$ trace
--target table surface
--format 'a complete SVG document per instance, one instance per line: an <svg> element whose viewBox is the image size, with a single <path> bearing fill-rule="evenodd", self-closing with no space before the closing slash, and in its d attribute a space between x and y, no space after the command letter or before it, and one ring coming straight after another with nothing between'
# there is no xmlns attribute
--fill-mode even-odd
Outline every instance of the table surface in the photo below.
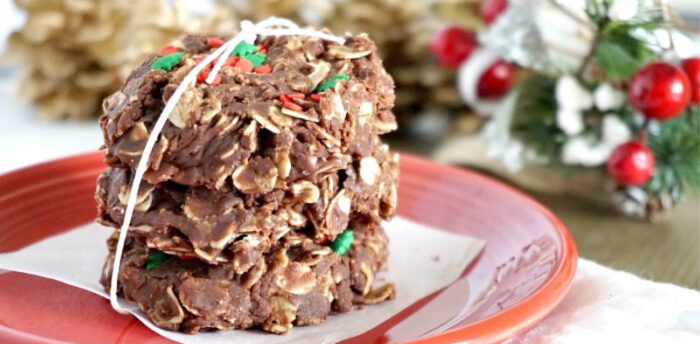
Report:
<svg viewBox="0 0 700 344"><path fill-rule="evenodd" d="M668 282L700 290L700 198L693 196L689 197L654 223L631 220L610 209L591 204L585 201L562 195L533 194L533 196L548 207L564 221L574 238L581 256L611 267L632 272L645 278L657 281Z"/></svg>
<svg viewBox="0 0 700 344"><path fill-rule="evenodd" d="M574 237L580 256L610 267L631 272L647 279L662 282L668 282L700 290L700 197L692 194L682 202L653 222L649 222L629 219L612 209L606 208L587 200L561 194L548 194L534 192L523 190L552 210L563 221ZM393 139L392 146L412 153L430 157L438 147L438 143L427 144L408 139Z"/></svg>

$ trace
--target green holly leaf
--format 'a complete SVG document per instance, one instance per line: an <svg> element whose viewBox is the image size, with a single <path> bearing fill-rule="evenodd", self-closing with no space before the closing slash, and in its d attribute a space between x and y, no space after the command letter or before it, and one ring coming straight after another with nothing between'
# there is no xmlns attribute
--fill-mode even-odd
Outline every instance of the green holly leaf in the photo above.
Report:
<svg viewBox="0 0 700 344"><path fill-rule="evenodd" d="M175 53L166 55L159 58L152 62L150 66L151 70L163 70L169 72L173 69L172 68L180 62L185 52L177 52Z"/></svg>
<svg viewBox="0 0 700 344"><path fill-rule="evenodd" d="M252 63L253 68L259 67L259 66L263 65L266 60L267 56L266 54L257 53L255 54L250 55L243 57L248 60Z"/></svg>
<svg viewBox="0 0 700 344"><path fill-rule="evenodd" d="M245 42L240 42L234 49L232 52L231 56L235 56L246 57L254 53L259 49L256 45Z"/></svg>
<svg viewBox="0 0 700 344"><path fill-rule="evenodd" d="M640 60L633 57L622 47L616 44L609 42L601 42L597 47L595 55L596 61L599 67L606 73L608 77L616 79L629 79L641 65Z"/></svg>
<svg viewBox="0 0 700 344"><path fill-rule="evenodd" d="M349 80L349 76L346 74L340 73L342 74L337 74L332 76L325 81L323 82L317 87L316 92L322 92L328 89L334 88L338 80L342 80L345 81Z"/></svg>
<svg viewBox="0 0 700 344"><path fill-rule="evenodd" d="M332 250L338 255L342 255L346 253L350 248L354 239L354 232L349 229L344 231L339 235L336 238L331 245Z"/></svg>
<svg viewBox="0 0 700 344"><path fill-rule="evenodd" d="M164 262L168 255L163 252L159 251L155 251L155 252L150 254L145 265L146 270L152 270L159 266Z"/></svg>

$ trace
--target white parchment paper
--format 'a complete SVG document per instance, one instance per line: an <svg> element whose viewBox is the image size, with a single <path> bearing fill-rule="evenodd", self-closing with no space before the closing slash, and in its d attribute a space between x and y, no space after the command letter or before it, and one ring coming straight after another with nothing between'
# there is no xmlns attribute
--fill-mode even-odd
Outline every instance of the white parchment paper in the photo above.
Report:
<svg viewBox="0 0 700 344"><path fill-rule="evenodd" d="M462 272L483 248L484 241L433 229L399 217L385 224L389 240L390 259L388 271L381 273L376 279L395 282L397 291L397 299L378 305L368 306L361 310L331 316L319 326L294 327L285 335L280 336L251 330L241 331L210 332L191 335L163 330L156 327L132 304L122 300L128 307L131 313L152 330L171 340L186 343L308 343L335 342L361 334L388 319L421 298L447 286L457 279ZM51 237L16 252L0 254L0 269L16 271L53 279L94 293L108 298L98 281L107 251L105 242L111 231L97 224L89 224L57 236Z"/></svg>

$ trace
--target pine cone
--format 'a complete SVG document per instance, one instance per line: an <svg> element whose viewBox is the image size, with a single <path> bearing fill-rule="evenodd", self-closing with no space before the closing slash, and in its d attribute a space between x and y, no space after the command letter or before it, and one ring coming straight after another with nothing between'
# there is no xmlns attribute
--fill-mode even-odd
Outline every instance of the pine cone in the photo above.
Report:
<svg viewBox="0 0 700 344"><path fill-rule="evenodd" d="M189 15L180 2L170 5L160 0L125 1L111 0L15 0L16 5L27 11L27 20L24 26L10 36L4 57L24 64L24 73L18 85L18 94L37 105L43 117L51 119L71 118L76 119L92 118L98 116L101 100L118 88L128 74L144 56L156 52L163 46L185 33L206 29L215 32L232 29L237 24L231 11L216 11L211 17L206 19Z"/></svg>

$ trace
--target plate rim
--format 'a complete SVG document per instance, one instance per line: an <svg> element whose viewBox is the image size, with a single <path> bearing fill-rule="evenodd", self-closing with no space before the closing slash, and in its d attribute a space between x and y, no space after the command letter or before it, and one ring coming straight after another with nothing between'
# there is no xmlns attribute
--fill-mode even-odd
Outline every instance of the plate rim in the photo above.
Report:
<svg viewBox="0 0 700 344"><path fill-rule="evenodd" d="M449 171L453 175L458 175L464 178L475 179L494 188L501 189L507 193L523 201L541 213L553 226L562 244L561 260L545 283L519 302L484 319L442 333L410 340L409 343L428 343L428 344L463 341L491 343L508 339L530 328L547 316L555 307L559 305L570 289L576 272L578 254L573 238L561 220L543 205L522 191L504 182L469 169L440 163L408 153L399 152L401 162L425 168L438 168ZM100 150L53 159L16 169L0 175L0 184L14 181L27 175L33 175L46 168L55 168L61 165L74 165L78 162L101 161L104 153ZM41 339L47 343L55 343L57 339L35 335L29 332L20 331L0 323L0 338L31 339Z"/></svg>
<svg viewBox="0 0 700 344"><path fill-rule="evenodd" d="M419 343L432 344L470 340L470 343L487 343L498 342L512 337L523 332L539 322L558 306L571 288L577 267L578 257L577 249L572 236L561 220L542 204L524 192L504 182L469 169L444 164L410 154L402 153L400 159L409 161L413 164L426 166L435 165L467 178L476 179L483 183L488 184L496 188L504 189L510 194L526 202L544 215L554 227L562 244L562 259L560 263L546 282L532 293L516 304L508 308L476 322L438 334L411 340L410 343ZM507 332L503 331L504 326L512 330ZM472 338L475 333L479 333L477 339Z"/></svg>

